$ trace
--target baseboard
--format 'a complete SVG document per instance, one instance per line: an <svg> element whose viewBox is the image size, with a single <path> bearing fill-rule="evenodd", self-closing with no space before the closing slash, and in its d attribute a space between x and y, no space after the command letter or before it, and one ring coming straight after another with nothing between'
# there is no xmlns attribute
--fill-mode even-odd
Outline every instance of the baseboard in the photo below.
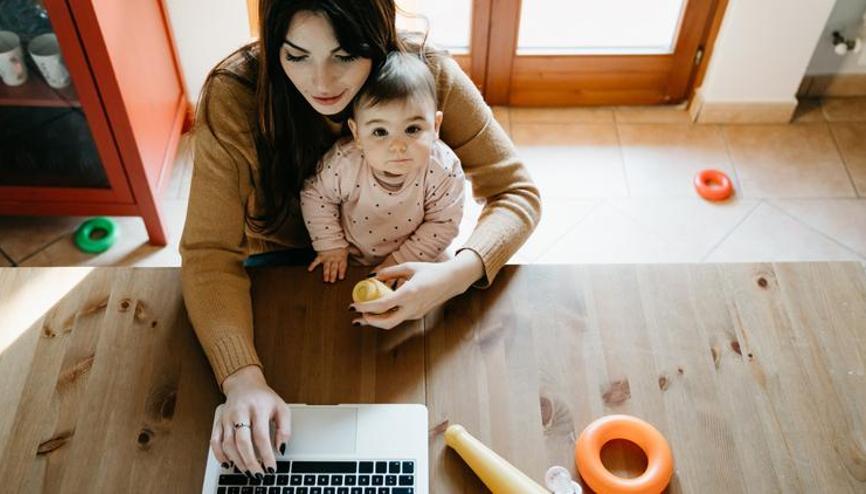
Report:
<svg viewBox="0 0 866 494"><path fill-rule="evenodd" d="M799 97L813 98L828 97L843 97L866 96L866 73L859 74L855 73L841 74L809 75L805 77L798 92Z"/></svg>
<svg viewBox="0 0 866 494"><path fill-rule="evenodd" d="M693 99L689 107L689 112L693 122L701 124L761 124L790 123L798 104L795 99L790 102L751 102L747 103L713 102L704 101L699 91Z"/></svg>

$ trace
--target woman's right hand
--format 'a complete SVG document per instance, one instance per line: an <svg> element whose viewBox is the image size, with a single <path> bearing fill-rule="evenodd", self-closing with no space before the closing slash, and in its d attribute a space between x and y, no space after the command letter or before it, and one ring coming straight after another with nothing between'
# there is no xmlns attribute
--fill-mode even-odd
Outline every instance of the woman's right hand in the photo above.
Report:
<svg viewBox="0 0 866 494"><path fill-rule="evenodd" d="M226 402L217 408L215 422L210 443L216 458L224 466L232 464L247 475L257 476L276 471L275 449L283 452L291 435L291 420L290 407L267 384L260 367L253 365L242 368L227 377L222 384L223 391L226 396ZM271 439L270 424L273 420L275 424L273 443ZM236 427L236 424L249 424L249 426Z"/></svg>

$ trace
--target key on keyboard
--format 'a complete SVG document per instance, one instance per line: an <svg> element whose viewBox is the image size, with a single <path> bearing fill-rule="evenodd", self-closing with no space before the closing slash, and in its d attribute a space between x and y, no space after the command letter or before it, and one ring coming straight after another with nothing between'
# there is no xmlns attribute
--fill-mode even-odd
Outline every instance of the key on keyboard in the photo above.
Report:
<svg viewBox="0 0 866 494"><path fill-rule="evenodd" d="M261 480L241 474L235 469L223 469L219 478L217 494L415 494L415 468L414 461L400 460L378 460L371 461L278 461L277 475L267 474Z"/></svg>

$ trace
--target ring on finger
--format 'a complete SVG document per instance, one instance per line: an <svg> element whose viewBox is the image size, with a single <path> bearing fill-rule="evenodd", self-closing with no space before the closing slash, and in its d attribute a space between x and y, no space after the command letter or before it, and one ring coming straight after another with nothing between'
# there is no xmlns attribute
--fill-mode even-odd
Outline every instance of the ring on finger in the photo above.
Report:
<svg viewBox="0 0 866 494"><path fill-rule="evenodd" d="M251 424L247 423L239 422L234 424L234 429L238 429L245 428L251 429Z"/></svg>

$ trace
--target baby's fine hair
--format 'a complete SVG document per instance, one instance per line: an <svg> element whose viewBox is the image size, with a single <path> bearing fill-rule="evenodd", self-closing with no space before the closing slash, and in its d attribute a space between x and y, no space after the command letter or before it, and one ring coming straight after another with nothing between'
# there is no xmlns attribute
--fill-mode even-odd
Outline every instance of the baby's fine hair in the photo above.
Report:
<svg viewBox="0 0 866 494"><path fill-rule="evenodd" d="M383 103L421 97L430 99L436 108L437 104L436 86L431 72L427 65L418 54L396 51L392 51L387 55L385 60L380 67L371 74L357 96L353 107L356 112L359 108L371 107Z"/></svg>

